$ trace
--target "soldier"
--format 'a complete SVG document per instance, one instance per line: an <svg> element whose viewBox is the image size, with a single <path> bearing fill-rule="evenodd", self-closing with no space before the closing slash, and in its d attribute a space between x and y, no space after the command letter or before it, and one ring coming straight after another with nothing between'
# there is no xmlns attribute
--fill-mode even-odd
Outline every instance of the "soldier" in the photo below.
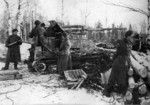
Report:
<svg viewBox="0 0 150 105"><path fill-rule="evenodd" d="M141 47L141 39L139 34L137 33L135 33L134 38L134 43L132 47L132 50L136 51L140 51Z"/></svg>
<svg viewBox="0 0 150 105"><path fill-rule="evenodd" d="M71 70L72 68L71 54L70 53L71 43L67 35L65 34L63 34L61 40L62 38L62 40L59 50L58 65L57 64L58 67L57 68L60 74L60 78L64 79L64 71L67 70Z"/></svg>
<svg viewBox="0 0 150 105"><path fill-rule="evenodd" d="M143 44L142 43L141 50L140 51L148 55L150 55L150 37L148 37L147 40L147 42Z"/></svg>
<svg viewBox="0 0 150 105"><path fill-rule="evenodd" d="M50 22L50 26L47 28L46 32L46 36L49 37L55 37L55 48L59 48L61 43L61 37L64 32L61 27L60 27L56 21L52 20L50 21L48 22Z"/></svg>
<svg viewBox="0 0 150 105"><path fill-rule="evenodd" d="M39 20L36 20L35 22L35 26L32 30L29 36L31 38L33 38L33 44L36 46L41 46L41 43L40 38L44 35L43 32L42 27L41 29L41 24Z"/></svg>
<svg viewBox="0 0 150 105"><path fill-rule="evenodd" d="M46 31L45 23L41 23L41 27L45 29Z"/></svg>
<svg viewBox="0 0 150 105"><path fill-rule="evenodd" d="M130 58L132 46L133 40L133 35L134 37L133 31L127 31L125 35L125 38L121 40L118 40L116 44L117 49L115 58L114 59L113 66L112 64L112 69L106 89L104 92L105 95L109 97L110 97L110 93L116 91L118 93L120 93L125 94L128 87L128 71L131 65Z"/></svg>
<svg viewBox="0 0 150 105"><path fill-rule="evenodd" d="M29 36L30 38L34 38L33 39L32 49L34 50L34 54L31 55L35 57L31 57L31 58L35 58L31 60L33 61L36 57L37 51L36 47L39 46L41 47L43 42L44 37L43 39L44 36L44 32L42 28L41 27L41 22L38 20L35 21L35 26L32 30Z"/></svg>
<svg viewBox="0 0 150 105"><path fill-rule="evenodd" d="M18 69L17 65L20 60L21 62L20 48L19 46L22 44L22 40L21 39L17 34L18 30L17 29L13 29L12 31L12 35L8 37L7 41L6 42L6 46L8 49L6 58L5 67L2 68L2 70L6 70L10 68L9 67L10 62L13 62L14 64L14 69Z"/></svg>
<svg viewBox="0 0 150 105"><path fill-rule="evenodd" d="M46 30L45 23L41 23L41 27L45 37L46 37Z"/></svg>

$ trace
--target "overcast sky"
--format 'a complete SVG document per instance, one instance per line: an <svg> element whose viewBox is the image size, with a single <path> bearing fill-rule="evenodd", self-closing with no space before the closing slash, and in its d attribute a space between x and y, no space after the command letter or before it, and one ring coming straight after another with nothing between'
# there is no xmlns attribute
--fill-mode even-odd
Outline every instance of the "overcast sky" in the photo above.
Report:
<svg viewBox="0 0 150 105"><path fill-rule="evenodd" d="M99 19L103 25L103 27L109 26L110 27L112 23L114 23L118 26L121 22L122 23L127 27L130 25L128 24L133 24L137 26L139 29L139 23L144 20L147 21L147 17L139 13L132 12L126 9L118 7L107 5L102 2L103 1L108 1L106 0L68 0L64 0L64 17L63 19L65 22L68 21L72 24L83 24L83 18L85 14L86 8L87 5L87 12L89 13L89 15L87 19L87 24L91 26L94 26L95 22L97 22ZM40 2L39 7L40 5L40 12L50 20L53 19L57 19L55 18L61 19L61 15L62 11L61 10L62 3L61 1L63 0L39 0ZM111 2L118 3L120 2L131 6L133 7L142 9L146 11L147 9L147 0L110 0ZM9 2L13 2L16 0L9 0ZM1 6L3 3L1 3L0 7L3 7ZM2 2L3 2L3 0L0 0ZM3 9L1 9L0 14L2 10ZM87 3L86 5L86 1L87 1Z"/></svg>

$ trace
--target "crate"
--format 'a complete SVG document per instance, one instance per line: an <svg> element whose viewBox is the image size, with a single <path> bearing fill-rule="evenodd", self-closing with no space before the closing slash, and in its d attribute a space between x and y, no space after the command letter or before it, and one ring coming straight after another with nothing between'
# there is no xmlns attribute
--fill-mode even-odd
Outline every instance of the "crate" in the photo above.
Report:
<svg viewBox="0 0 150 105"><path fill-rule="evenodd" d="M66 77L68 86L70 85L74 85L70 88L73 89L78 89L82 84L87 77L87 74L81 69L77 69L75 70L70 70L64 71L65 77Z"/></svg>
<svg viewBox="0 0 150 105"><path fill-rule="evenodd" d="M7 70L3 71L0 71L0 81L12 80L17 79L22 79L22 75L20 74L19 73L17 70Z"/></svg>
<svg viewBox="0 0 150 105"><path fill-rule="evenodd" d="M70 70L64 71L65 76L68 81L78 81L78 80L83 78L87 78L87 74L81 69L76 69L74 70Z"/></svg>

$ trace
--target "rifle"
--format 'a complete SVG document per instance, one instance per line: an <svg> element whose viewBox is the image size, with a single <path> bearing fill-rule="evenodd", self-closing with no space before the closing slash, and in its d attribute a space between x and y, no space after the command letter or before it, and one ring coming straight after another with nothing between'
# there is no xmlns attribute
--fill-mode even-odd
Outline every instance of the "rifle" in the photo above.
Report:
<svg viewBox="0 0 150 105"><path fill-rule="evenodd" d="M17 42L22 40L18 40L18 41L13 42L7 45L9 47L17 43L19 43Z"/></svg>

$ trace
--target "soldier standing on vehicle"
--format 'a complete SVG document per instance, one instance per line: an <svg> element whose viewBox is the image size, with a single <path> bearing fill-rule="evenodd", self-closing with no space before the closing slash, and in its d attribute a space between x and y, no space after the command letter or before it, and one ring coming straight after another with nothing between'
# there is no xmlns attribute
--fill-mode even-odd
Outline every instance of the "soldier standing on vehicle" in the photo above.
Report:
<svg viewBox="0 0 150 105"><path fill-rule="evenodd" d="M41 42L40 39L43 35L43 31L41 27L41 24L39 20L36 20L35 22L35 26L32 30L29 36L31 38L33 38L33 44L36 46L41 46Z"/></svg>
<svg viewBox="0 0 150 105"><path fill-rule="evenodd" d="M41 27L45 30L46 30L45 23L41 23Z"/></svg>
<svg viewBox="0 0 150 105"><path fill-rule="evenodd" d="M8 37L7 41L6 42L6 46L8 49L5 64L6 62L5 67L2 68L2 70L8 70L9 68L10 61L11 62L15 63L14 64L14 69L18 69L17 65L19 61L21 61L20 46L22 44L22 40L21 39L17 34L18 30L17 29L13 29L12 31L12 35Z"/></svg>
<svg viewBox="0 0 150 105"><path fill-rule="evenodd" d="M43 39L44 33L43 29L41 27L41 22L38 20L35 21L35 26L32 30L29 36L30 38L34 38L33 39L32 49L34 49L34 54L33 55L34 57L31 57L35 59L36 58L35 55L36 57L37 52L36 47L39 46L37 47L42 46Z"/></svg>

